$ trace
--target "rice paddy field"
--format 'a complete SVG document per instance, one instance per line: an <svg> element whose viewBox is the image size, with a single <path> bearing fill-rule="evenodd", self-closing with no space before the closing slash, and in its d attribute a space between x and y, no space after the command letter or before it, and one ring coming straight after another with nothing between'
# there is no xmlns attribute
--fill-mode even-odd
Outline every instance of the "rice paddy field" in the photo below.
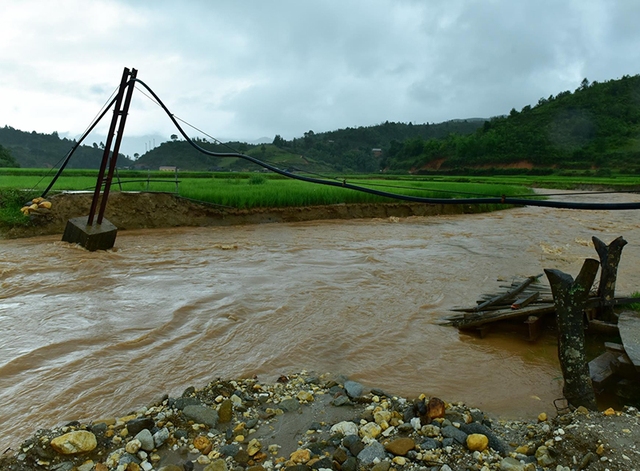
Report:
<svg viewBox="0 0 640 471"><path fill-rule="evenodd" d="M359 203L392 202L392 199L353 190L295 180L273 174L257 173L223 173L187 172L176 175L171 172L153 172L119 171L112 184L111 191L151 191L176 193L183 197L205 202L238 208L303 206L345 203ZM532 194L532 190L521 184L503 183L496 181L490 183L456 178L400 178L372 176L325 178L333 182L342 182L391 193L432 198L453 198L515 196L527 196ZM44 169L0 169L0 189L32 190L36 194L42 193L53 179L53 174ZM97 171L81 170L64 172L52 188L51 192L75 190L91 190L95 188Z"/></svg>

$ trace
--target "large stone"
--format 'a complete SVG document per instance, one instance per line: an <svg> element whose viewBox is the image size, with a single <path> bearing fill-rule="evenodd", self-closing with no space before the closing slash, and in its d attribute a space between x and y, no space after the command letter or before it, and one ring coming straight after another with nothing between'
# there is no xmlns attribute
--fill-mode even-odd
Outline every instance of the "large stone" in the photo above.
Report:
<svg viewBox="0 0 640 471"><path fill-rule="evenodd" d="M379 425L374 422L368 422L359 429L359 435L364 439L374 439L378 437L381 433L382 429Z"/></svg>
<svg viewBox="0 0 640 471"><path fill-rule="evenodd" d="M209 407L201 405L190 405L183 408L183 413L187 419L192 420L197 423L206 425L212 428L216 428L218 421L218 412L215 410Z"/></svg>
<svg viewBox="0 0 640 471"><path fill-rule="evenodd" d="M344 384L344 388L348 396L353 399L362 396L363 392L364 392L364 388L361 384L351 380L347 380Z"/></svg>
<svg viewBox="0 0 640 471"><path fill-rule="evenodd" d="M477 451L481 452L485 450L488 446L489 441L487 436L480 434L469 434L466 441L467 447L470 451Z"/></svg>
<svg viewBox="0 0 640 471"><path fill-rule="evenodd" d="M459 429L450 425L442 428L441 432L444 437L450 438L454 439L457 443L464 445L466 442L467 437L467 433L466 433Z"/></svg>
<svg viewBox="0 0 640 471"><path fill-rule="evenodd" d="M358 427L355 423L347 421L343 421L336 424L332 426L330 430L332 434L340 434L344 436L351 435L358 435Z"/></svg>
<svg viewBox="0 0 640 471"><path fill-rule="evenodd" d="M415 442L413 439L405 437L406 438L399 438L391 441L384 444L385 449L389 452L397 456L404 456L411 450L415 449Z"/></svg>
<svg viewBox="0 0 640 471"><path fill-rule="evenodd" d="M155 447L153 436L149 429L145 428L135 435L135 439L139 440L142 449L146 451L152 451Z"/></svg>
<svg viewBox="0 0 640 471"><path fill-rule="evenodd" d="M51 440L51 447L60 454L77 454L91 451L96 448L97 444L96 436L92 432L86 431L74 431L55 438Z"/></svg>
<svg viewBox="0 0 640 471"><path fill-rule="evenodd" d="M373 464L376 459L382 461L386 456L386 452L384 447L380 442L374 441L368 445L359 453L357 457L360 462L364 465L369 465Z"/></svg>
<svg viewBox="0 0 640 471"><path fill-rule="evenodd" d="M508 453L508 447L491 429L484 425L476 422L473 422L469 424L462 424L460 428L463 431L468 434L480 434L485 435L488 439L488 443L491 448L502 455L502 456L506 456Z"/></svg>
<svg viewBox="0 0 640 471"><path fill-rule="evenodd" d="M145 417L143 418L137 418L129 421L125 424L130 435L135 436L141 431L145 429L151 430L155 425L155 423L153 419L149 417Z"/></svg>
<svg viewBox="0 0 640 471"><path fill-rule="evenodd" d="M231 422L233 409L233 402L229 399L225 399L220 405L218 410L219 420L220 423L227 423Z"/></svg>

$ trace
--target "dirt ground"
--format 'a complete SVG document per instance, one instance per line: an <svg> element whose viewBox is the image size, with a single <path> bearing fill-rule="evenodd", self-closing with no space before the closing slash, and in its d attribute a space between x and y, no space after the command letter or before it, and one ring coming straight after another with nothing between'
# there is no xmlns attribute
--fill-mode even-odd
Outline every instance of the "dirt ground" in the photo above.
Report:
<svg viewBox="0 0 640 471"><path fill-rule="evenodd" d="M308 221L313 220L365 218L380 218L469 213L478 212L477 207L466 205L430 205L419 203L359 204L341 204L305 207L238 209L196 202L169 193L119 192L110 194L104 217L120 230L148 228L160 228L184 226L206 226ZM3 231L0 236L6 238L32 237L42 235L63 234L68 219L88 215L93 194L88 192L68 192L49 197L52 208L32 215L32 224L27 227L18 227Z"/></svg>

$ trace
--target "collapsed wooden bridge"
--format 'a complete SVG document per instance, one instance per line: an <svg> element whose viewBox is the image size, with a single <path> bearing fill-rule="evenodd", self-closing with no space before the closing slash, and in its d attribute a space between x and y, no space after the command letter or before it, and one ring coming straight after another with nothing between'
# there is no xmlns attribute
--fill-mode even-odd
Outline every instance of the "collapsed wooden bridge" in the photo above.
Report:
<svg viewBox="0 0 640 471"><path fill-rule="evenodd" d="M513 280L512 284L500 286L498 292L482 295L475 306L452 308L453 314L442 319L440 323L454 326L464 332L476 332L483 338L494 325L506 323L524 325L529 341L537 341L543 330L543 324L548 320L555 320L558 329L559 355L565 381L565 395L571 404L595 407L595 398L589 399L593 392L612 390L627 403L640 404L640 313L632 310L617 312L621 306L640 303L640 299L635 297L615 297L617 269L622 249L627 243L621 236L608 245L593 236L593 242L601 261L587 258L580 273L576 279L557 270L545 270L548 281L541 274ZM584 351L584 331L608 334L619 341L604 343L604 353L587 363ZM567 386L572 387L572 382L581 384L581 391L567 393ZM568 348L582 352L578 360L565 352ZM592 290L598 268L602 268L597 290ZM565 365L564 362L579 362L581 365ZM575 377L568 380L566 373Z"/></svg>

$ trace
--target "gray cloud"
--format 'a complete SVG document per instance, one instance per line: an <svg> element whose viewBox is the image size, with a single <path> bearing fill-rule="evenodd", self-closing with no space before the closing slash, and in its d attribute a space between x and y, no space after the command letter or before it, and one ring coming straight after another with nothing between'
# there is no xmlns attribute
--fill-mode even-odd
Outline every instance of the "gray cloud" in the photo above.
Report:
<svg viewBox="0 0 640 471"><path fill-rule="evenodd" d="M387 121L437 122L453 118L486 117L506 113L567 89L574 90L584 77L600 81L637 73L639 33L634 21L640 17L640 3L630 0L555 1L393 0L299 2L229 1L142 2L119 0L82 1L6 0L5 12L0 21L0 41L11 46L0 50L0 101L0 123L27 130L80 133L118 83L123 66L137 67L140 77L158 93L174 113L219 137L248 139L279 134L291 139L310 129L318 132L349 126L365 126ZM127 131L133 135L174 133L171 124L149 100L136 93Z"/></svg>

